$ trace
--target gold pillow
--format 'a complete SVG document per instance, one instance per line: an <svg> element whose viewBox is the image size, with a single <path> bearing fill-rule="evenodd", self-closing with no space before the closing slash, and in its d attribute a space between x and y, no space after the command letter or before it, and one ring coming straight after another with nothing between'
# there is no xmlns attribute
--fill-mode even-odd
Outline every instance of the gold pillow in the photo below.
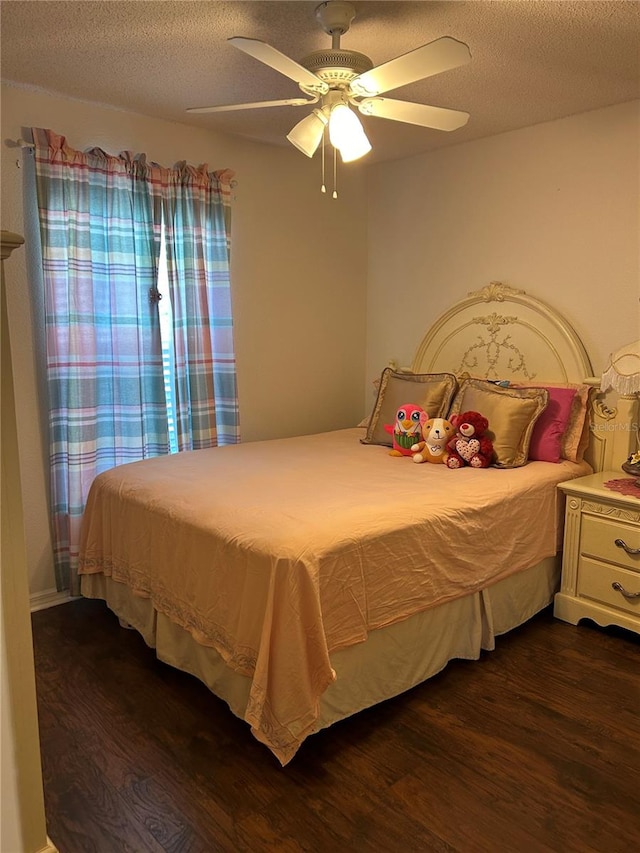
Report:
<svg viewBox="0 0 640 853"><path fill-rule="evenodd" d="M591 391L595 390L585 384L579 384L573 385L569 384L565 387L576 387L576 393L574 397L570 416L566 431L562 441L562 458L575 462L580 462L588 445L590 433L589 403Z"/></svg>
<svg viewBox="0 0 640 853"><path fill-rule="evenodd" d="M549 395L547 390L542 388L527 388L499 387L487 381L474 379L468 379L461 382L451 407L450 415L457 414L467 411L477 411L489 420L489 437L493 440L496 467L509 468L523 466L527 461L529 445L534 424L547 405Z"/></svg>
<svg viewBox="0 0 640 853"><path fill-rule="evenodd" d="M419 374L398 372L386 367L382 373L376 401L368 426L365 438L361 439L361 443L392 446L392 435L384 430L385 425L394 425L397 411L402 405L411 403L420 407L432 417L444 417L447 413L457 387L455 377L451 374Z"/></svg>
<svg viewBox="0 0 640 853"><path fill-rule="evenodd" d="M378 394L381 380L379 376L372 382L373 388L373 392L376 399ZM357 425L359 427L367 428L370 422L371 418L371 414L367 414Z"/></svg>

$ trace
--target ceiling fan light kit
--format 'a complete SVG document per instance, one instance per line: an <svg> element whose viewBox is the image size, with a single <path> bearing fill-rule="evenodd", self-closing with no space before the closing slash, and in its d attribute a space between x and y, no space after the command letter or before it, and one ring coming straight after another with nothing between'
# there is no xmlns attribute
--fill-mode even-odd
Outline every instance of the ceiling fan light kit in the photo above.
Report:
<svg viewBox="0 0 640 853"><path fill-rule="evenodd" d="M355 9L351 3L340 0L328 0L316 7L315 14L322 28L332 39L332 48L313 52L299 63L262 41L244 37L234 37L227 40L234 46L297 83L305 98L192 108L188 112L205 113L284 106L299 106L320 103L311 113L295 125L286 138L306 156L313 157L322 142L324 164L324 142L328 127L329 140L334 149L334 181L335 177L335 149L339 150L344 163L363 157L372 148L354 108L365 115L449 132L463 126L469 119L468 112L379 97L383 93L463 65L471 60L471 54L467 45L450 37L442 37L378 66L365 54L340 48L340 37L348 31L355 16Z"/></svg>
<svg viewBox="0 0 640 853"><path fill-rule="evenodd" d="M334 148L339 149L343 162L351 162L363 156L371 150L371 145L357 116L346 103L338 103L331 110L329 124L329 139Z"/></svg>
<svg viewBox="0 0 640 853"><path fill-rule="evenodd" d="M313 156L323 138L324 132L328 123L328 119L321 110L314 109L311 114L302 119L287 135L287 139L299 150L309 158Z"/></svg>

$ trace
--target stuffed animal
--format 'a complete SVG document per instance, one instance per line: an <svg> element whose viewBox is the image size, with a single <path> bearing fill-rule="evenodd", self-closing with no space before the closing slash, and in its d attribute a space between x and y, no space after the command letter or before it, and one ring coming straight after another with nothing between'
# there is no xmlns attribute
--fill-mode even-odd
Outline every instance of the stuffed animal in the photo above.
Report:
<svg viewBox="0 0 640 853"><path fill-rule="evenodd" d="M424 413L421 407L413 404L405 404L398 409L396 413L395 425L384 425L384 429L393 436L393 448L388 454L392 456L412 456L411 449L420 435L420 418Z"/></svg>
<svg viewBox="0 0 640 853"><path fill-rule="evenodd" d="M448 456L446 461L447 467L454 469L460 468L467 465L476 468L485 468L491 465L493 460L494 450L492 441L487 434L488 428L488 420L478 412L468 411L451 417L456 433L447 446Z"/></svg>
<svg viewBox="0 0 640 853"><path fill-rule="evenodd" d="M413 462L418 463L426 462L439 463L445 463L447 458L447 444L450 440L454 431L454 426L450 421L444 418L430 418L427 413L423 413L420 417L422 440L413 445L411 449L413 453Z"/></svg>

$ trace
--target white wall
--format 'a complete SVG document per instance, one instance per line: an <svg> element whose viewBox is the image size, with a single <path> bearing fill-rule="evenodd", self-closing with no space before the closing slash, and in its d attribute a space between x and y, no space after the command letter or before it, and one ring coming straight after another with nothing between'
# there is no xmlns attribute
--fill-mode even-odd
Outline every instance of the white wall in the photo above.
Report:
<svg viewBox="0 0 640 853"><path fill-rule="evenodd" d="M40 307L31 303L27 267L31 221L24 218L22 180L25 169L15 167L22 153L5 142L23 136L27 127L46 127L66 136L70 146L80 149L97 146L113 154L128 149L168 166L179 160L235 169L238 184L232 210L232 284L242 439L247 440L308 433L353 425L360 418L363 405L362 381L365 347L366 250L365 179L361 165L341 169L339 200L319 193L319 164L287 146L269 147L194 128L9 85L2 85L2 228L26 235L25 249L14 259L7 294L14 371L31 598L54 588L47 502L46 427L42 423L33 327L40 322Z"/></svg>
<svg viewBox="0 0 640 853"><path fill-rule="evenodd" d="M595 372L601 371L610 352L640 336L640 137L639 102L633 102L451 147L406 160L371 167L368 174L369 205L367 395L371 399L370 382L393 357L401 364L409 363L425 330L452 302L496 279L541 298L565 315L584 342Z"/></svg>

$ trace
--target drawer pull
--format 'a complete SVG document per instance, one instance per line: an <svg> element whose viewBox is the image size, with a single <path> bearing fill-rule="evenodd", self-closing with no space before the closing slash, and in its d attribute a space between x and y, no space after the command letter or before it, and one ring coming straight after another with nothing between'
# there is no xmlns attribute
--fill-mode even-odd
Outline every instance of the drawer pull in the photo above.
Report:
<svg viewBox="0 0 640 853"><path fill-rule="evenodd" d="M613 582L611 586L616 591L620 592L626 599L633 600L640 598L640 592L630 592L626 591L624 587L618 582Z"/></svg>
<svg viewBox="0 0 640 853"><path fill-rule="evenodd" d="M632 555L640 555L640 548L631 548L625 543L623 539L618 538L614 540L614 544L618 547L622 548L627 554Z"/></svg>

